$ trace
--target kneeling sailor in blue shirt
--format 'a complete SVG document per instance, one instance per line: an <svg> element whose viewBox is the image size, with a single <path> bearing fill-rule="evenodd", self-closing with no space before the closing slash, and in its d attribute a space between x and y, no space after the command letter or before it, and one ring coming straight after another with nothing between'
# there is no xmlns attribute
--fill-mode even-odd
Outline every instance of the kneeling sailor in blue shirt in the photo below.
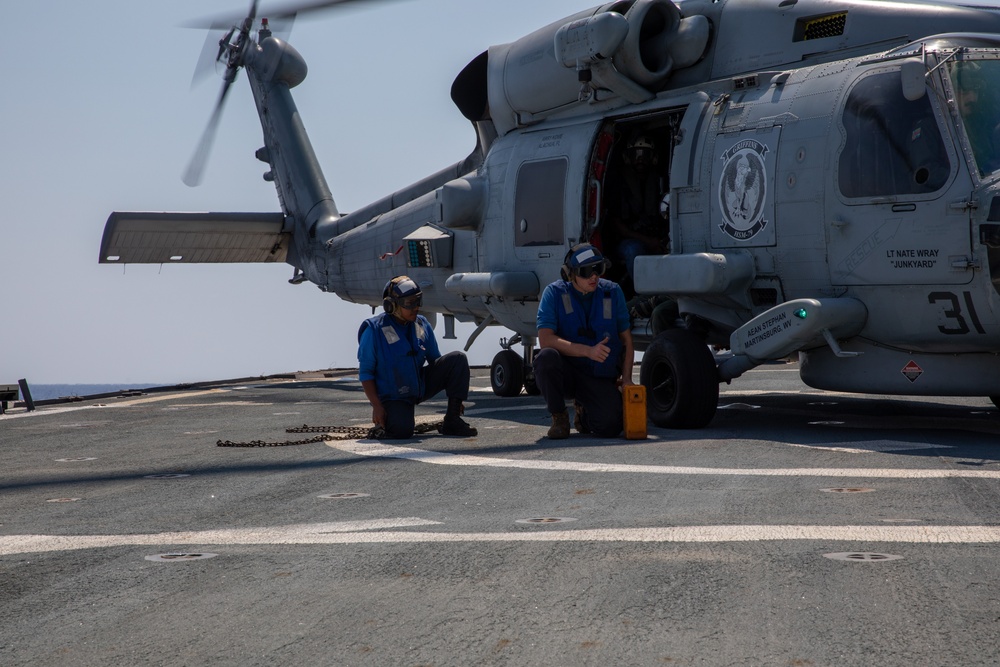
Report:
<svg viewBox="0 0 1000 667"><path fill-rule="evenodd" d="M629 315L621 288L616 283L601 278L610 264L595 247L589 244L578 244L567 253L561 271L562 280L557 280L546 287L540 300L536 323L540 350L534 357L533 365L536 383L552 416L548 437L552 439L568 438L570 431L566 402L567 397L574 397L575 427L581 433L594 433L602 437L616 437L623 429L623 407L620 386L633 384L634 351Z"/></svg>
<svg viewBox="0 0 1000 667"><path fill-rule="evenodd" d="M397 276L388 282L383 291L384 312L364 321L359 330L359 376L366 396L371 404L373 424L384 428L386 439L403 439L413 437L415 422L414 411L415 405L434 396L443 389L448 399L448 407L442 424L438 429L442 435L475 436L478 431L462 419L463 403L468 397L470 378L468 359L463 352L457 351L441 356L430 322L418 312L422 302L422 292L417 284L408 276Z"/></svg>

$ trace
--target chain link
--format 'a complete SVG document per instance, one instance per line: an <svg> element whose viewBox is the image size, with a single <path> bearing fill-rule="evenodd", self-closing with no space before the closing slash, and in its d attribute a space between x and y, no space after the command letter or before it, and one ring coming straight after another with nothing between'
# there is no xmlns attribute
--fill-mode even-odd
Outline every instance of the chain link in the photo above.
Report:
<svg viewBox="0 0 1000 667"><path fill-rule="evenodd" d="M324 435L304 440L277 442L269 442L261 440L255 440L247 442L217 441L217 447L277 447L310 444L334 440L359 439L381 439L384 435L384 428L380 426L367 427L351 426L304 426L285 429L287 433L323 433ZM421 434L437 430L442 426L443 421L417 423L414 428L414 434Z"/></svg>
<svg viewBox="0 0 1000 667"><path fill-rule="evenodd" d="M254 447L277 447L308 444L322 442L333 439L325 436L296 441L272 442L257 440L246 442L241 442L225 441L221 440L217 441L217 447L241 447L245 448Z"/></svg>
<svg viewBox="0 0 1000 667"><path fill-rule="evenodd" d="M285 433L335 433L348 435L353 438L364 438L373 434L379 428L375 426L368 427L364 426L310 426L306 423L301 426L295 426L285 429Z"/></svg>

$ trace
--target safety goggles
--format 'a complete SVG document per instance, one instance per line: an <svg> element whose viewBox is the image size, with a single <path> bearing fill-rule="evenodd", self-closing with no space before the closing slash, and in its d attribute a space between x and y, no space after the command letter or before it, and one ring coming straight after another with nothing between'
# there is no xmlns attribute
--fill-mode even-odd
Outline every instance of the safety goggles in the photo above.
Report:
<svg viewBox="0 0 1000 667"><path fill-rule="evenodd" d="M418 308L422 305L422 294L418 294L416 295L403 298L398 301L399 306L404 309L411 310Z"/></svg>
<svg viewBox="0 0 1000 667"><path fill-rule="evenodd" d="M603 261L598 263L582 266L576 269L576 272L581 278L588 279L596 275L599 277L604 275L606 269L606 265Z"/></svg>

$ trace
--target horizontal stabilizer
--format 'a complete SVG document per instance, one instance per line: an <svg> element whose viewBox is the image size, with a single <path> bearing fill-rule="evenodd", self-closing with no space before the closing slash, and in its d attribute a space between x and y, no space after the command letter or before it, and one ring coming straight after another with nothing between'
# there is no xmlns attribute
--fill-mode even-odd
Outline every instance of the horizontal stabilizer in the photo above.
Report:
<svg viewBox="0 0 1000 667"><path fill-rule="evenodd" d="M285 262L291 235L284 231L285 219L283 213L184 213L162 212L113 212L107 220L101 246L100 263L132 264L191 263L258 263Z"/></svg>

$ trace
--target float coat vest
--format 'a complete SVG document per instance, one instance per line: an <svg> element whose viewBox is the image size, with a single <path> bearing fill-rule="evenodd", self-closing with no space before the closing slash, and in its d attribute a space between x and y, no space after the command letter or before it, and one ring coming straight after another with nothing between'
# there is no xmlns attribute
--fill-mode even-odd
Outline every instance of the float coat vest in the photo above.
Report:
<svg viewBox="0 0 1000 667"><path fill-rule="evenodd" d="M624 349L618 332L613 299L616 285L608 280L600 279L591 300L588 311L579 295L568 281L558 281L552 284L557 300L557 335L571 342L593 346L600 342L607 336L608 340L606 344L611 351L606 360L600 363L586 357L567 357L568 362L596 377L617 378L620 374Z"/></svg>
<svg viewBox="0 0 1000 667"><path fill-rule="evenodd" d="M426 344L431 326L421 314L412 325L399 325L388 313L382 313L364 321L359 328L358 337L359 343L366 328L371 328L375 347L376 367L376 387L381 401L405 401L417 404L424 394L424 375L422 370L428 355Z"/></svg>

